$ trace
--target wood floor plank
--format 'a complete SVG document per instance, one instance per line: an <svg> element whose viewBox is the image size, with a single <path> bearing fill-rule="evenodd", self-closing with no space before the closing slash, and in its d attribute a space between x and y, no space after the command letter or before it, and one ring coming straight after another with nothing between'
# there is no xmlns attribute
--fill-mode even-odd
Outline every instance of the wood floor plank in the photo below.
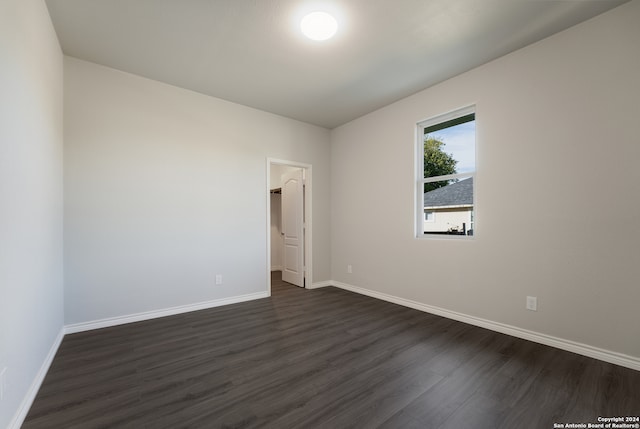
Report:
<svg viewBox="0 0 640 429"><path fill-rule="evenodd" d="M488 382L495 372L505 364L505 357L499 352L512 340L507 337L497 335L492 338L492 342L486 343L484 349L491 349L494 353L488 352L482 353L480 349L464 363L460 365L439 383L419 397L402 410L408 414L416 420L421 422L425 428L439 428L449 419L482 387ZM449 357L449 352L444 356Z"/></svg>
<svg viewBox="0 0 640 429"><path fill-rule="evenodd" d="M595 422L597 416L631 416L640 414L640 372L620 367L335 288L308 290L286 284L274 273L270 298L65 336L22 428L147 428L151 429L200 428L451 428L458 427L549 428L556 422Z"/></svg>
<svg viewBox="0 0 640 429"><path fill-rule="evenodd" d="M444 421L439 427L443 429L474 428L498 428L504 419L504 413L507 408L504 403L494 398L487 396L477 390L452 416ZM519 424L517 427L523 426Z"/></svg>

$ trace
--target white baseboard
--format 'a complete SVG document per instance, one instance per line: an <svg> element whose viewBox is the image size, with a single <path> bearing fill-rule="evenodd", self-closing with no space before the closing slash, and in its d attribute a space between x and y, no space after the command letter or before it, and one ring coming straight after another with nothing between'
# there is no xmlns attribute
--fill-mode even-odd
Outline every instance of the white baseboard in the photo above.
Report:
<svg viewBox="0 0 640 429"><path fill-rule="evenodd" d="M339 282L328 282L339 288L397 304L444 317L520 338L571 352L600 360L621 366L640 371L640 358L627 355L556 337L481 318L475 317L406 299Z"/></svg>
<svg viewBox="0 0 640 429"><path fill-rule="evenodd" d="M65 334L70 334L108 327L169 316L232 304L244 302L269 297L267 292L255 293L193 304L178 306L160 310L157 310L110 318L68 325L65 326Z"/></svg>
<svg viewBox="0 0 640 429"><path fill-rule="evenodd" d="M284 268L280 265L276 266L272 266L271 268L271 271L282 271L283 269Z"/></svg>
<svg viewBox="0 0 640 429"><path fill-rule="evenodd" d="M307 289L316 289L331 286L333 286L333 282L331 281L323 281L321 282L317 282L313 283L310 285L306 286Z"/></svg>
<svg viewBox="0 0 640 429"><path fill-rule="evenodd" d="M188 305L174 307L166 309L146 312L69 325L64 326L60 331L43 363L20 406L14 417L9 424L8 429L19 429L22 425L29 411L45 377L63 339L64 335L119 325L173 315L200 310L258 299L265 298L269 296L267 292L255 293Z"/></svg>
<svg viewBox="0 0 640 429"><path fill-rule="evenodd" d="M27 392L18 410L9 424L8 429L19 429L22 425L28 413L50 367L62 341L64 336L64 328L62 328L58 334L38 372Z"/></svg>

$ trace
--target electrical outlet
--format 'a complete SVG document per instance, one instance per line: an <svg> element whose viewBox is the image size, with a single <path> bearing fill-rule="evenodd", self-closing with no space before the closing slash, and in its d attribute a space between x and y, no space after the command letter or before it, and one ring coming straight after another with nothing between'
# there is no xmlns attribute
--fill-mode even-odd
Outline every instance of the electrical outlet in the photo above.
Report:
<svg viewBox="0 0 640 429"><path fill-rule="evenodd" d="M532 311L537 311L537 297L529 296L527 296L526 299L526 309Z"/></svg>
<svg viewBox="0 0 640 429"><path fill-rule="evenodd" d="M351 274L353 272L352 267L352 265L347 265L347 273Z"/></svg>
<svg viewBox="0 0 640 429"><path fill-rule="evenodd" d="M5 366L0 372L0 400L3 400L7 389L6 377L6 373L7 369Z"/></svg>
<svg viewBox="0 0 640 429"><path fill-rule="evenodd" d="M222 285L223 283L223 278L221 274L217 274L215 277L215 284L218 285Z"/></svg>

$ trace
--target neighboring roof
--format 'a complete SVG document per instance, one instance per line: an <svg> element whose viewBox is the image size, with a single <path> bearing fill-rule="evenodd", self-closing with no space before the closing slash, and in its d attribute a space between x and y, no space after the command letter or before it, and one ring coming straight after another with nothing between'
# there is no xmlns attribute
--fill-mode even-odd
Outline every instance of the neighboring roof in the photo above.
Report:
<svg viewBox="0 0 640 429"><path fill-rule="evenodd" d="M424 207L427 208L446 207L457 206L468 206L473 205L473 178L469 178L454 183L428 192L424 194Z"/></svg>

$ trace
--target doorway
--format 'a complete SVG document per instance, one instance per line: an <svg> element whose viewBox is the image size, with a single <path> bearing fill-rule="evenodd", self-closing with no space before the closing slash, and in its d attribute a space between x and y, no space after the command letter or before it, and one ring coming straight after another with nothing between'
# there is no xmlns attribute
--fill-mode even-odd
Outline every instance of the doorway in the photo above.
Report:
<svg viewBox="0 0 640 429"><path fill-rule="evenodd" d="M267 158L267 165L267 291L271 296L271 271L282 271L283 280L300 287L304 287L312 284L311 233L311 196L312 192L311 179L311 165L297 162Z"/></svg>

